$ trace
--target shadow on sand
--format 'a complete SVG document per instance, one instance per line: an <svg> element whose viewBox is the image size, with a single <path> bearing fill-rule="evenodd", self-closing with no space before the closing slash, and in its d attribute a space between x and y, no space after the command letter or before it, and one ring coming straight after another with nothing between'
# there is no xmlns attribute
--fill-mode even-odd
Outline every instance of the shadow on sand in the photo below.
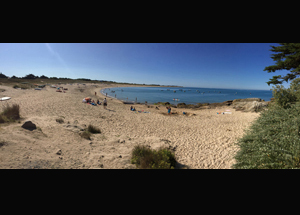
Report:
<svg viewBox="0 0 300 215"><path fill-rule="evenodd" d="M175 169L190 169L190 167L186 165L182 164L178 162L176 162L175 167Z"/></svg>

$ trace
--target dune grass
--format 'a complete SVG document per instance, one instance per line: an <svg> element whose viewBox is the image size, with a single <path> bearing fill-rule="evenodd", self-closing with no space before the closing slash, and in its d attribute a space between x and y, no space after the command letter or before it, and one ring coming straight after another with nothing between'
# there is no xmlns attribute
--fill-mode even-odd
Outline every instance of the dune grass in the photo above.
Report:
<svg viewBox="0 0 300 215"><path fill-rule="evenodd" d="M101 133L100 129L90 124L88 127L88 131L91 133L96 134L97 133Z"/></svg>
<svg viewBox="0 0 300 215"><path fill-rule="evenodd" d="M20 119L20 108L18 104L13 104L12 106L8 105L4 107L4 109L2 113L0 113L0 123L10 122L14 122L16 120Z"/></svg>

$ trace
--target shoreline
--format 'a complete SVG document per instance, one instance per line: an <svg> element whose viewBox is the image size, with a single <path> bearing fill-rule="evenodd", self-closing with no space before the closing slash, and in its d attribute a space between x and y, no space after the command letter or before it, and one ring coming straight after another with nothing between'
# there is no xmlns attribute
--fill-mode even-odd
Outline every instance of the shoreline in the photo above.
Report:
<svg viewBox="0 0 300 215"><path fill-rule="evenodd" d="M165 104L176 108L181 108L177 106L184 106L189 109L192 108L198 108L202 106L212 106L214 107L219 106L223 106L225 105L230 106L234 100L243 100L260 99L265 102L270 102L271 100L270 98L270 101L266 101L260 98L250 97L245 98L241 99L240 98L236 99L229 100L225 100L221 102L212 102L194 103L184 103L179 101L175 104L169 102L159 101L153 103L151 102L144 103L142 102L137 102L128 100L124 100L113 97L109 95L106 96L106 95L103 91L109 88L122 88L121 87L105 87L106 88L101 88L100 92L102 95L108 97L106 98L114 99L123 103L124 104L131 104L135 105L139 104L146 105L161 105L165 103L169 103L170 104ZM130 87L150 87L148 86L143 86L123 86L122 87L123 88ZM149 86L151 87L156 87L158 86ZM212 88L210 89L214 89L216 88Z"/></svg>

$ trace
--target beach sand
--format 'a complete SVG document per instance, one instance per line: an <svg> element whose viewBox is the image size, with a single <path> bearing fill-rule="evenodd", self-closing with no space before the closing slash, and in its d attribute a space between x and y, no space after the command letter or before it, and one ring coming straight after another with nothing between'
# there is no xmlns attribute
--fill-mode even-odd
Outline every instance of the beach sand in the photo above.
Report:
<svg viewBox="0 0 300 215"><path fill-rule="evenodd" d="M178 168L205 169L230 169L235 162L233 157L238 149L235 143L238 138L242 137L245 131L259 115L258 113L247 113L236 111L230 107L219 107L212 109L193 110L189 109L173 108L171 112L177 112L177 114L167 115L167 107L161 106L157 110L155 105L133 105L138 111L134 112L129 110L131 105L126 105L116 99L108 98L108 105L106 111L102 105L96 107L82 102L83 98L90 97L95 100L103 101L105 96L100 93L100 89L119 86L126 87L119 84L112 85L98 84L92 84L80 85L75 84L71 85L61 85L69 89L64 93L56 92L56 89L48 86L41 90L28 89L28 90L15 89L5 86L0 86L7 91L0 92L0 97L9 96L10 100L0 102L0 111L2 111L5 104L19 104L22 119L18 122L0 125L0 168L59 168L68 169L72 168L127 169L136 168L130 162L131 154L133 147L138 144L143 144L155 149L165 146L174 151ZM80 130L85 128L90 124L101 129L102 134L92 134L90 141L79 136ZM21 127L25 121L31 121L39 128L32 131L26 130ZM221 115L216 113L229 109L233 113ZM64 123L55 122L59 118L63 119ZM181 113L187 112L188 116Z"/></svg>

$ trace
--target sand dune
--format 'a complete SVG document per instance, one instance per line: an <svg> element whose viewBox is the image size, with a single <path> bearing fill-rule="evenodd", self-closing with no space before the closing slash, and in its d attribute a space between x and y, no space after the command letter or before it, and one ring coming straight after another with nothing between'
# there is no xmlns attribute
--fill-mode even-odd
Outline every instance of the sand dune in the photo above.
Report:
<svg viewBox="0 0 300 215"><path fill-rule="evenodd" d="M0 92L0 97L8 96L13 99L0 103L0 110L6 104L20 104L21 123L0 124L0 142L5 143L0 146L0 168L109 168L113 169L136 168L130 162L131 151L136 144L144 144L156 149L163 145L174 150L178 165L192 168L229 169L235 161L233 157L238 148L234 144L236 140L242 136L245 130L260 115L257 113L244 113L231 109L232 114L219 115L216 111L225 111L229 107L218 107L214 109L191 110L187 109L171 108L179 114L165 115L167 111L165 107L160 106L158 111L153 104L149 106L141 105L134 105L138 111L151 112L147 113L133 112L129 110L130 105L126 105L117 100L109 98L107 110L103 110L103 106L94 106L82 103L82 99L89 96L95 99L99 98L101 102L105 97L99 93L100 89L107 87L112 87L116 85L74 85L62 85L69 89L64 93L60 93L48 86L42 90L27 90L13 89L12 87L0 86L7 91ZM101 129L102 134L93 134L90 141L79 137L80 130L85 128L91 124ZM31 131L21 128L22 123L29 120L36 124L38 129ZM191 116L183 116L182 111L189 112ZM64 123L55 122L57 118L62 118ZM93 93L97 91L97 96Z"/></svg>

